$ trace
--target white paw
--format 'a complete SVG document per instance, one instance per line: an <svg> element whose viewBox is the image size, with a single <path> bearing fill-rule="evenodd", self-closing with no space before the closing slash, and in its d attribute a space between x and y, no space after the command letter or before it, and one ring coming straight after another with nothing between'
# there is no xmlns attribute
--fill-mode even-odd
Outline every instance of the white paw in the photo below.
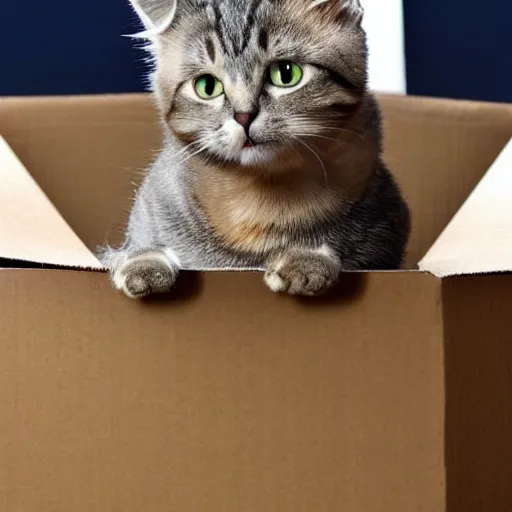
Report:
<svg viewBox="0 0 512 512"><path fill-rule="evenodd" d="M152 252L143 254L127 260L113 273L112 278L113 283L116 289L122 292L128 297L132 299L139 299L150 295L169 292L174 286L178 273L178 268L164 253L156 252Z"/></svg>
<svg viewBox="0 0 512 512"><path fill-rule="evenodd" d="M277 272L272 271L268 271L264 276L264 280L266 284L270 289L272 291L278 293L285 292L287 287L286 283Z"/></svg>
<svg viewBox="0 0 512 512"><path fill-rule="evenodd" d="M335 285L341 271L340 265L336 257L325 247L315 250L293 250L283 256L269 267L264 277L264 281L271 290L278 293L287 293L291 295L314 296L323 294Z"/></svg>

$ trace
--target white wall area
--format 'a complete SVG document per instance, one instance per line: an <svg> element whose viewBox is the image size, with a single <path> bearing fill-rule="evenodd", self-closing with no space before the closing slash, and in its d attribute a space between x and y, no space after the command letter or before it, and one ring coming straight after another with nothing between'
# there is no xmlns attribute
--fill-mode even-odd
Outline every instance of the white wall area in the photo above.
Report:
<svg viewBox="0 0 512 512"><path fill-rule="evenodd" d="M403 16L402 0L361 0L365 13L364 25L368 34L368 41L370 52L370 61L369 65L370 77L370 85L373 90L380 92L395 93L402 94L406 92L405 58L404 41Z"/></svg>

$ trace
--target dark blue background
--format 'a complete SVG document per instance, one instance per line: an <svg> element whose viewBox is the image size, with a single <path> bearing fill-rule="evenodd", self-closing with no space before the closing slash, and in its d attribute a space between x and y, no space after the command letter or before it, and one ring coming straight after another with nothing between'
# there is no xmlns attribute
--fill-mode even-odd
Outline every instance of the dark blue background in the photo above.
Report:
<svg viewBox="0 0 512 512"><path fill-rule="evenodd" d="M48 2L37 0L26 0L22 2L9 2L2 6L0 58L0 95L28 95L120 92L140 91L144 89L144 52L133 47L133 41L119 36L136 30L136 20L126 0L89 0L85 1L55 0ZM405 0L406 41L409 93L414 94L512 102L512 38L510 28L512 16L512 2L483 2L479 0Z"/></svg>
<svg viewBox="0 0 512 512"><path fill-rule="evenodd" d="M508 0L483 1L479 0L404 0L407 63L408 69L408 86L410 94L415 94L498 101L512 101L512 1Z"/></svg>

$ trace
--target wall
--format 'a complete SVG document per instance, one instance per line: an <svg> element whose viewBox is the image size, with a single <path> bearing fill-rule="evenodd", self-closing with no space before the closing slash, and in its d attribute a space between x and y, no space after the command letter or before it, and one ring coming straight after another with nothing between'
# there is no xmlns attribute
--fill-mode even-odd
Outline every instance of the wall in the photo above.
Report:
<svg viewBox="0 0 512 512"><path fill-rule="evenodd" d="M481 0L404 0L406 39L406 48L409 92L414 94L512 102L512 2L508 0L497 0L485 2Z"/></svg>
<svg viewBox="0 0 512 512"><path fill-rule="evenodd" d="M376 91L395 93L406 93L406 76L404 46L404 27L402 0L361 0L365 11L364 25L368 35L368 43L370 51L370 86Z"/></svg>
<svg viewBox="0 0 512 512"><path fill-rule="evenodd" d="M133 31L134 16L125 0L54 0L47 2L36 0L2 2L2 43L0 47L0 95L64 94L137 91L141 89L142 83L139 77L143 68L144 53L133 49L131 40L119 36Z"/></svg>
<svg viewBox="0 0 512 512"><path fill-rule="evenodd" d="M132 47L132 41L119 35L133 31L134 17L125 0L52 1L26 0L22 2L5 2L2 6L2 44L0 48L0 95L92 93L136 91L143 88L144 53ZM512 101L512 41L509 26L512 15L512 2L486 3L475 0L404 0L408 93L415 94L506 101ZM402 36L399 21L399 0L363 0L367 9L367 25L371 32L372 86L381 90L402 90L404 79L400 73ZM491 9L485 5L500 5Z"/></svg>

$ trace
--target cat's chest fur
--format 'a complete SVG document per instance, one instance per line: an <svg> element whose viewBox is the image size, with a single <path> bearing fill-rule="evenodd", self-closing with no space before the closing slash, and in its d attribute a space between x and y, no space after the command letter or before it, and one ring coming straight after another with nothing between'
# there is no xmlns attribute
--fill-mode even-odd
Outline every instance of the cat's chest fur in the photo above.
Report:
<svg viewBox="0 0 512 512"><path fill-rule="evenodd" d="M230 249L237 251L256 254L263 254L289 246L293 242L292 237L296 238L326 218L339 207L339 200L333 192L323 188L317 184L298 180L268 180L236 174L204 172L194 186L195 197L217 239Z"/></svg>

